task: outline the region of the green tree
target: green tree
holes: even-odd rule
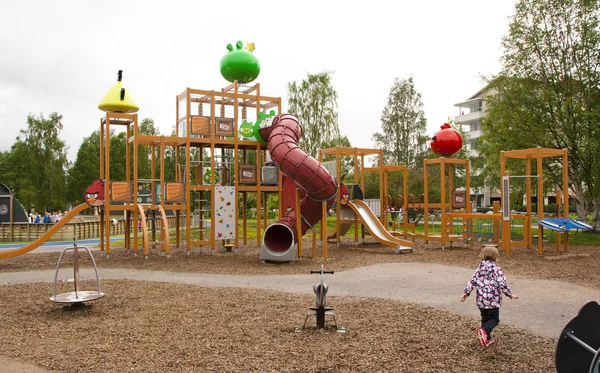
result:
[[[289,112],[297,116],[302,127],[302,136],[300,142],[300,147],[317,159],[319,150],[340,137],[339,132],[337,98],[337,93],[332,86],[332,72],[322,72],[317,74],[308,74],[307,78],[300,83],[292,82],[287,84],[288,96]]]
[[[340,169],[341,180],[344,182],[352,182],[354,178],[352,178],[354,171],[354,162],[352,157],[347,156],[343,156],[340,161]],[[339,147],[351,147],[351,144],[347,136],[342,136],[344,137],[339,137],[329,142],[323,143],[323,149]],[[327,155],[323,157],[323,162],[331,161],[335,161],[335,156]]]
[[[74,202],[81,201],[83,193],[88,186],[99,177],[99,150],[100,148],[99,131],[95,131],[89,136],[84,138],[78,150],[75,162],[69,170],[67,177],[67,196],[69,201]]]
[[[500,151],[536,147],[567,149],[569,157],[569,184],[574,193],[578,214],[584,218],[591,210],[595,226],[599,227],[600,189],[600,163],[596,161],[600,155],[600,60],[597,55],[600,48],[600,2],[588,0],[577,1],[551,0],[521,0],[516,5],[510,24],[509,34],[503,38],[503,68],[499,75],[489,78],[486,93],[488,113],[482,122],[482,134],[479,150],[481,156],[490,166],[497,167]],[[544,163],[544,175],[549,179],[550,188],[560,187],[561,167],[557,166],[556,159],[547,158]]]
[[[151,178],[152,163],[152,146],[138,146],[138,178],[149,179]],[[153,120],[149,118],[144,118],[139,125],[139,134],[155,136],[159,136],[160,133]],[[155,178],[160,178],[160,158],[159,160],[160,152],[160,147],[157,146],[155,150]]]
[[[100,177],[99,173],[100,167],[100,138],[99,131],[95,131],[89,136],[84,138],[78,150],[75,162],[69,170],[67,177],[67,192],[68,200],[72,202],[82,201],[82,194],[89,185]],[[122,181],[126,180],[126,132],[121,132],[117,133],[111,128],[110,143],[110,181]]]
[[[164,176],[166,182],[172,182],[176,181],[176,175],[175,152],[175,147],[171,146],[166,146],[164,152],[163,159],[164,157]],[[173,126],[171,136],[175,136],[175,126]],[[161,175],[158,172],[157,175]]]
[[[0,181],[4,184],[8,186],[15,195],[19,195],[18,194],[20,190],[18,182],[20,175],[20,171],[18,167],[15,167],[15,163],[19,159],[15,159],[14,150],[16,143],[10,151],[6,151],[0,152]],[[20,152],[21,154],[25,154],[25,152]],[[24,144],[20,143],[20,147]]]
[[[371,135],[376,147],[383,149],[384,153],[384,163],[394,165],[405,165],[412,168],[416,166],[416,161],[424,150],[424,145],[427,141],[426,130],[427,125],[420,93],[416,91],[412,77],[405,79],[396,78],[390,90],[388,102],[384,108],[381,119],[381,126],[382,132],[377,132]]]
[[[11,148],[10,155],[5,159],[11,170],[7,176],[12,190],[23,205],[27,208],[34,208],[39,212],[62,209],[66,209],[66,174],[68,163],[66,155],[68,148],[65,143],[60,137],[61,132],[63,128],[61,115],[53,111],[47,119],[41,114],[37,116],[29,114],[27,118],[27,129],[21,130]]]
[[[126,180],[126,158],[127,136],[125,132],[116,133],[111,130],[110,145],[110,180],[122,181]],[[133,166],[131,166],[131,176],[133,176]]]

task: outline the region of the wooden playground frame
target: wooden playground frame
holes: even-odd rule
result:
[[[277,193],[279,198],[279,217],[283,217],[282,176],[279,171],[277,184],[263,185],[261,169],[268,157],[266,143],[239,137],[238,128],[248,117],[248,109],[254,110],[257,121],[260,114],[274,108],[281,114],[281,97],[261,96],[260,84],[240,85],[237,81],[218,91],[187,88],[176,97],[176,130],[174,136],[154,136],[139,133],[138,114],[107,112],[100,122],[100,179],[104,180],[105,204],[100,217],[100,248],[106,255],[110,254],[111,211],[123,211],[125,216],[125,247],[138,253],[140,233],[145,256],[149,255],[150,241],[159,247],[161,254],[170,254],[170,238],[167,214],[175,214],[175,246],[190,251],[192,247],[210,246],[212,252],[219,240],[226,249],[239,247],[238,196],[242,198],[242,243],[247,246],[247,207],[248,193],[256,193],[256,245],[261,246],[261,233],[266,229],[268,221],[267,193]],[[502,211],[496,204],[492,214],[472,213],[470,194],[470,164],[468,160],[447,158],[425,159],[424,166],[423,234],[416,234],[414,223],[408,222],[408,170],[406,166],[383,164],[383,150],[377,149],[335,147],[319,150],[319,162],[326,156],[335,156],[337,185],[341,184],[341,156],[353,156],[354,182],[365,189],[365,172],[379,173],[381,213],[377,219],[389,230],[388,206],[400,196],[405,217],[401,231],[392,230],[394,235],[413,240],[421,237],[427,245],[431,241],[440,243],[442,247],[455,241],[474,239],[468,228],[473,226],[472,219],[492,219],[494,223],[493,241],[510,257],[511,247],[522,245],[530,248],[533,244],[531,225],[531,203],[527,203],[526,215],[512,214],[510,210],[510,177],[526,177],[526,199],[531,202],[531,178],[538,178],[537,196],[543,198],[543,158],[562,157],[563,191],[568,191],[568,156],[566,150],[539,148],[501,152]],[[110,135],[112,126],[124,126],[127,139],[125,153],[126,163],[125,180],[110,180]],[[235,194],[235,208],[227,215],[235,220],[235,229],[227,235],[216,237],[216,187],[229,186],[221,196]],[[151,174],[149,179],[139,179],[138,149],[144,146],[151,148]],[[440,202],[429,202],[429,168],[439,166]],[[399,194],[393,198],[388,193],[390,172],[403,172],[403,196]],[[336,214],[336,238],[339,246],[342,224],[354,224],[357,242],[359,220],[341,221],[341,197],[338,192]],[[506,159],[525,159],[525,176],[511,176],[506,170]],[[165,150],[168,146],[174,149],[175,175],[170,175],[168,183],[165,174]],[[429,229],[429,209],[440,209],[440,235],[433,235]],[[522,241],[511,240],[511,221],[523,219],[524,236]],[[556,237],[556,251],[568,251],[568,231]],[[456,167],[464,167],[464,190],[454,189]],[[557,203],[563,206],[563,217],[568,218],[569,198],[557,191]],[[150,186],[150,199],[143,203],[138,192],[142,186]],[[543,227],[538,223],[538,253],[543,255]],[[325,261],[327,256],[327,224],[321,224]],[[151,237],[148,232],[150,224],[145,215],[150,213],[160,215],[159,225],[151,218]],[[366,156],[377,156],[374,167],[365,167]],[[462,230],[453,234],[454,221],[462,218]],[[537,203],[538,216],[544,217],[543,203]],[[536,162],[537,175],[531,175],[533,158]],[[211,227],[209,232],[205,212],[210,212]],[[298,255],[303,253],[301,239],[298,243]],[[317,246],[313,237],[313,258]],[[255,157],[254,164],[249,164],[252,153]],[[299,208],[297,194],[294,208]],[[194,229],[198,237],[191,237]],[[159,227],[160,241],[156,238]]]
[[[365,157],[370,156],[376,156],[378,161],[375,163],[383,166],[383,151],[378,149],[339,147],[334,147],[319,150],[319,162],[322,163],[325,156],[335,156],[336,168],[336,174],[335,176],[338,186],[342,184],[341,175],[341,156],[353,156],[353,167],[354,171],[353,175],[355,184],[360,184],[361,189],[364,191],[365,185],[364,181],[365,177],[365,172],[378,172],[380,177],[380,185],[384,185],[385,178],[383,170],[387,166],[379,167],[365,167]],[[336,197],[336,241],[339,246],[341,238],[340,232],[341,226],[345,222],[341,217],[341,196],[339,192]],[[354,224],[355,241],[358,241],[358,219],[353,219],[350,223]],[[321,231],[321,238],[324,244],[327,245],[327,230]],[[385,191],[380,187],[380,201],[384,201]],[[364,239],[364,230],[362,233]],[[383,202],[382,204],[382,212],[383,210]],[[326,228],[326,224],[322,224]]]
[[[510,222],[513,216],[510,212],[510,206],[509,201],[510,191],[506,188],[510,186],[510,178],[516,176],[511,176],[506,169],[506,159],[521,159],[525,161],[525,170],[526,188],[525,186],[527,203],[526,210],[526,215],[529,219],[524,220],[524,243],[527,248],[533,247],[533,237],[531,231],[531,225],[529,221],[532,215],[531,206],[532,189],[531,178],[534,176],[538,178],[537,193],[538,198],[537,209],[538,218],[544,216],[543,200],[544,190],[543,159],[551,157],[561,157],[562,165],[562,189],[563,193],[557,192],[557,203],[563,206],[562,213],[564,218],[568,218],[569,205],[568,190],[568,153],[566,149],[555,149],[538,147],[536,148],[508,151],[502,151],[500,154],[500,172],[502,179],[501,187],[502,193],[503,214],[502,229],[503,237],[510,237]],[[556,233],[556,251],[561,252],[561,235],[562,237],[562,251],[568,251],[568,231],[562,234]],[[538,254],[542,255],[544,251],[543,244],[543,229],[542,225],[538,224],[538,238],[537,242],[538,250]],[[509,240],[502,240],[502,250],[509,256],[512,245]],[[536,165],[537,175],[532,175],[532,160],[536,160]],[[563,197],[562,204],[559,197]]]
[[[261,233],[267,225],[268,213],[266,203],[266,193],[281,193],[281,173],[278,186],[261,185],[261,167],[266,157],[267,146],[255,141],[239,139],[238,127],[248,116],[248,109],[255,110],[257,120],[259,112],[275,109],[281,113],[281,97],[261,96],[259,83],[252,85],[240,85],[237,81],[218,91],[187,88],[176,97],[176,136],[155,136],[140,134],[137,114],[107,112],[100,122],[100,179],[104,179],[106,200],[101,217],[100,248],[106,255],[110,255],[110,219],[106,218],[113,211],[125,211],[125,247],[138,253],[140,232],[145,256],[149,255],[150,240],[160,244],[160,253],[170,255],[170,239],[166,215],[169,210],[175,215],[175,247],[185,246],[188,254],[192,247],[209,246],[214,250],[218,239],[214,236],[215,209],[211,207],[210,218],[213,224],[209,234],[205,234],[204,215],[200,218],[198,227],[193,227],[192,211],[204,212],[206,205],[215,201],[215,173],[218,167],[215,155],[219,152],[223,155],[227,149],[231,154],[231,184],[235,189],[235,195],[242,194],[243,244],[247,246],[247,193],[256,193],[257,207],[257,245],[260,245]],[[110,173],[110,126],[124,126],[127,135],[126,160],[126,181],[112,181]],[[151,179],[138,179],[138,148],[142,146],[152,147]],[[161,241],[156,240],[156,232],[152,228],[152,237],[148,237],[148,226],[144,213],[151,210],[161,212]],[[176,168],[175,182],[165,182],[165,147],[174,148]],[[192,165],[210,165],[210,185],[202,185],[198,176],[192,177]],[[255,183],[241,184],[238,171],[245,166],[255,169]],[[152,203],[141,203],[138,199],[138,191],[141,185],[150,185]],[[225,243],[229,248],[239,246],[239,224],[235,224],[235,237],[233,244]],[[251,151],[256,153],[256,165],[247,165],[248,155]],[[216,125],[222,121],[231,125],[224,130]],[[197,149],[198,159],[192,159],[192,149]],[[197,229],[198,239],[192,239],[192,229]],[[136,229],[141,218],[143,232]],[[158,161],[160,175],[154,175]],[[192,107],[196,108],[198,114],[192,114]],[[209,154],[207,159],[203,158],[205,150]],[[156,186],[161,186],[158,197]],[[133,242],[129,239],[133,232]]]
[[[490,241],[510,256],[512,247],[523,246],[530,248],[534,245],[531,226],[532,212],[528,202],[526,214],[512,214],[508,202],[509,191],[503,190],[506,183],[502,182],[502,206],[498,203],[494,203],[492,213],[474,213],[469,195],[470,187],[470,164],[469,160],[447,158],[425,159],[424,164],[424,200],[421,206],[425,212],[423,216],[424,234],[415,234],[415,225],[408,222],[409,201],[406,195],[408,188],[408,170],[406,166],[396,165],[383,165],[383,152],[378,149],[338,148],[320,150],[320,162],[325,154],[336,156],[337,181],[341,183],[340,156],[354,156],[354,183],[359,183],[364,191],[364,172],[369,171],[380,172],[380,181],[381,221],[385,227],[389,227],[388,215],[390,202],[398,200],[398,195],[392,197],[389,193],[389,172],[403,172],[403,183],[402,210],[404,218],[399,231],[395,231],[395,224],[392,224],[392,233],[413,241],[417,238],[423,239],[426,244],[430,241],[438,242],[443,246],[461,240],[474,240],[473,219],[488,219],[494,222],[490,231]],[[549,157],[562,157],[563,191],[568,190],[568,157],[567,150],[542,148],[535,148],[501,152],[500,172],[503,178],[511,177],[506,170],[506,160],[511,158],[522,159],[526,161],[526,180],[526,197],[529,202],[532,196],[531,177],[538,177],[537,196],[544,196],[542,159]],[[440,166],[440,202],[432,204],[429,200],[429,168],[434,165]],[[455,167],[465,167],[465,201],[459,205],[454,200]],[[441,226],[439,235],[430,234],[428,209],[439,209]],[[516,220],[522,221],[524,232],[522,240],[512,240],[511,235],[512,223]],[[568,251],[568,232],[556,235],[556,252]],[[567,219],[569,205],[567,196],[559,190],[556,196],[558,205],[562,206],[562,215]],[[340,226],[345,223],[340,216],[340,196],[338,196],[336,216],[337,242],[340,243]],[[380,167],[364,167],[364,156],[377,155]],[[531,175],[532,166],[531,162],[535,159],[537,163],[537,175]],[[543,203],[537,203],[538,216],[544,216]],[[537,242],[539,254],[543,254],[543,242],[541,238]],[[354,222],[355,226],[355,241],[358,241],[358,222]],[[543,237],[543,227],[538,224],[538,236]],[[459,225],[459,232],[452,233],[456,220]],[[327,236],[325,231],[321,237]]]

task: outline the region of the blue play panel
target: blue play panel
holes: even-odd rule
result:
[[[574,220],[570,218],[547,218],[542,220],[538,220],[538,223],[544,227],[555,231],[563,233],[572,230],[580,230],[585,231],[592,230],[593,226],[581,221]]]

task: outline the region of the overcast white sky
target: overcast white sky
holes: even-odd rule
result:
[[[357,2],[325,0],[281,1],[123,1],[74,1],[20,0],[3,3],[0,18],[0,150],[9,150],[20,130],[25,128],[28,113],[49,115],[53,110],[63,115],[63,137],[70,147],[69,158],[73,162],[82,139],[97,129],[103,113],[96,106],[115,81],[119,69],[124,70],[123,83],[140,108],[139,118],[153,118],[163,134],[169,134],[175,121],[175,96],[188,88],[219,90],[229,84],[220,76],[219,63],[228,43],[234,44],[237,40],[254,42],[262,73],[255,82],[261,82],[261,94],[283,97],[286,111],[286,83],[303,79],[308,72],[335,71],[333,84],[338,93],[340,132],[349,138],[353,146],[372,148],[371,134],[380,130],[380,117],[394,79],[413,77],[416,89],[421,93],[428,124],[428,132],[432,135],[447,118],[459,114],[454,104],[463,101],[483,87],[479,76],[498,73],[501,53],[500,40],[508,31],[508,18],[512,13],[515,0],[467,0],[379,1]]]

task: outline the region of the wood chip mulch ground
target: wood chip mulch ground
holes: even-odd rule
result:
[[[329,304],[336,308],[337,324],[346,328],[346,333],[338,333],[330,326],[323,330],[316,329],[314,317],[309,319],[307,330],[297,333],[315,297],[262,290],[207,288],[188,285],[118,280],[102,282],[103,291],[110,296],[82,307],[56,305],[47,300],[52,293],[52,283],[0,286],[0,312],[3,322],[0,337],[0,356],[35,365],[45,371],[78,372],[487,372],[539,372],[554,371],[555,340],[539,337],[504,324],[498,326],[495,344],[485,349],[478,346],[475,339],[476,320],[430,308],[388,300],[330,296]],[[125,268],[164,271],[234,274],[305,274],[320,267],[321,258],[311,259],[311,241],[305,240],[304,255],[300,260],[281,264],[263,264],[258,258],[258,248],[240,248],[236,254],[218,249],[213,255],[208,249],[192,251],[191,255],[175,250],[169,258],[153,253],[148,259],[114,247],[109,258],[95,253],[99,268]],[[551,246],[542,257],[533,249],[515,249],[510,259],[503,256],[498,260],[508,275],[566,281],[589,287],[600,287],[600,248],[579,246],[558,255]],[[370,244],[355,247],[350,240],[339,246],[330,245],[326,267],[338,271],[379,263],[405,261],[428,262],[476,268],[480,246],[464,246],[442,249],[417,243],[414,253],[395,254],[391,248]],[[0,272],[55,268],[59,253],[27,255],[0,261]]]

